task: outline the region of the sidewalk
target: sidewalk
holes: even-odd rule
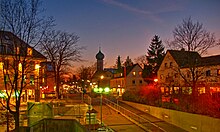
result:
[[[103,105],[102,108],[102,119],[104,124],[112,129],[117,132],[135,132],[133,131],[140,132],[145,132],[145,131],[126,118],[117,112],[105,105]],[[93,107],[97,112],[98,110],[97,117],[99,120],[100,118],[100,106],[93,106]]]

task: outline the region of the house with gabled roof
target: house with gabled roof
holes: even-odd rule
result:
[[[158,71],[158,82],[160,85],[161,90],[166,96],[166,94],[182,92],[182,93],[191,94],[193,91],[192,87],[195,86],[198,90],[198,94],[207,93],[207,92],[214,95],[219,93],[220,91],[220,55],[204,57],[201,57],[197,52],[181,50],[167,50],[166,54]]]
[[[125,67],[122,68],[122,72],[116,73],[110,81],[110,87],[111,87],[113,92],[115,93],[119,93],[117,94],[122,95],[126,90],[133,91],[139,90],[141,87],[147,84],[144,80],[142,76],[142,74],[143,70],[139,64],[135,64]]]
[[[46,77],[41,75],[43,75],[45,71],[41,68],[41,63],[46,61],[47,58],[31,46],[22,40],[11,32],[5,31],[0,31],[0,82],[0,90],[4,93],[6,85],[10,86],[9,83],[13,81],[16,72],[17,74],[18,72],[18,77],[19,81],[23,80],[24,91],[25,91],[22,95],[22,96],[27,97],[32,97],[34,98],[36,94],[35,95],[36,89],[39,92],[42,85],[45,84]],[[23,74],[24,78],[22,80],[21,74]]]

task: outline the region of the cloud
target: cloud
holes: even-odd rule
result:
[[[146,15],[151,19],[154,21],[161,22],[161,19],[155,15],[155,14],[150,11],[144,10],[134,7],[131,6],[127,4],[119,2],[115,0],[100,0],[108,4],[113,5],[128,11],[140,14]]]

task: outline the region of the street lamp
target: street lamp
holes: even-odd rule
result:
[[[102,124],[102,94],[108,94],[110,92],[110,88],[106,87],[107,88],[101,88],[100,85],[100,81],[101,80],[105,77],[103,76],[104,75],[100,76],[100,80],[99,79],[98,82],[98,87],[96,88],[94,88],[94,92],[100,94],[100,112],[101,126]]]
[[[39,78],[40,70],[41,66],[38,64],[36,64],[35,67],[37,78],[36,77],[37,81],[37,85],[35,91],[35,102],[40,102],[40,95],[39,82]]]

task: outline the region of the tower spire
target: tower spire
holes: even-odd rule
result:
[[[103,63],[104,55],[101,51],[101,47],[99,47],[99,51],[96,55],[97,63],[97,71],[102,71],[103,69]]]

